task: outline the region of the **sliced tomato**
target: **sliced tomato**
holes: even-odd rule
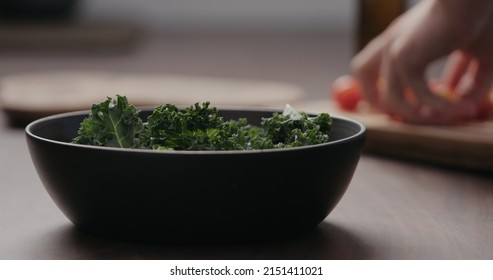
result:
[[[332,83],[331,88],[331,96],[337,103],[342,109],[349,111],[353,111],[357,108],[359,103],[362,99],[361,90],[360,84],[357,79],[349,75],[345,75],[338,78]]]

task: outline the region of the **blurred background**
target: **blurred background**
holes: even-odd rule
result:
[[[396,16],[417,1],[393,0],[254,0],[244,1],[208,0],[1,0],[0,5],[0,78],[23,73],[45,73],[51,71],[103,71],[140,73],[144,75],[150,73],[243,79],[259,79],[290,83],[303,88],[303,99],[327,98],[331,81],[339,76],[348,73],[350,58],[370,39],[381,31]],[[0,87],[0,107],[2,104],[2,87]]]

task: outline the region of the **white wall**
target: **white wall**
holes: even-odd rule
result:
[[[341,29],[350,29],[354,23],[356,0],[224,0],[82,0],[81,5],[82,18],[89,20],[129,20],[154,29],[233,29],[237,28],[248,29]]]

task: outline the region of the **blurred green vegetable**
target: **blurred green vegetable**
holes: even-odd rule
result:
[[[201,104],[197,103],[182,110],[171,104],[167,104],[156,107],[144,123],[138,116],[138,112],[134,106],[129,104],[126,97],[118,96],[116,99],[109,98],[101,104],[93,105],[89,116],[83,120],[77,136],[73,139],[73,143],[103,146],[130,148],[138,148],[160,150],[242,150],[284,148],[318,144],[328,142],[329,138],[329,132],[332,126],[332,120],[329,114],[323,113],[314,117],[298,112],[288,105],[282,114],[275,113],[269,118],[262,118],[260,126],[251,126],[245,118],[226,121],[218,114],[218,110],[207,102]]]

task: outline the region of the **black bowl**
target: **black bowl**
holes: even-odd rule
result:
[[[288,236],[313,229],[326,218],[343,196],[353,176],[364,144],[366,129],[361,123],[344,117],[333,116],[334,123],[330,135],[330,143],[294,148],[251,151],[156,151],[88,146],[69,143],[76,134],[80,123],[89,112],[75,112],[47,117],[32,122],[26,128],[27,141],[32,160],[43,185],[61,211],[82,231],[114,238],[156,242],[238,242],[263,240]],[[259,124],[261,118],[271,116],[273,111],[237,110],[220,109],[219,113],[226,119],[246,117],[251,124]],[[151,110],[143,110],[141,114],[144,119]]]

